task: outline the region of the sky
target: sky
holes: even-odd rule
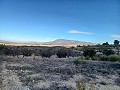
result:
[[[57,39],[63,39],[76,40],[89,42],[100,43],[106,42],[113,43],[113,40],[118,39],[116,40],[120,40],[120,0],[0,0],[0,40],[19,41],[37,41],[42,42],[51,41]]]

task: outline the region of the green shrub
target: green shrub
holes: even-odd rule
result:
[[[76,84],[77,90],[85,90],[86,86],[85,88],[86,84],[85,86],[85,80],[80,80],[82,81],[78,81]]]
[[[79,60],[75,60],[72,62],[76,65],[80,64],[80,61]]]
[[[49,58],[53,55],[52,54],[50,49],[45,49],[41,51],[41,56],[44,57]]]
[[[120,61],[120,56],[118,55],[110,55],[109,58],[110,61]]]
[[[99,60],[106,61],[120,61],[120,55],[114,55],[106,56],[104,55],[100,57]]]
[[[86,55],[85,60],[89,60],[90,58],[91,57],[87,56]]]
[[[31,56],[33,53],[31,49],[24,48],[22,51],[23,57],[26,56]]]
[[[100,56],[99,60],[106,61],[108,61],[108,56],[104,55],[103,55],[101,56]]]
[[[58,58],[66,58],[67,54],[66,49],[59,49],[57,53],[56,54]]]
[[[86,49],[85,49],[83,54],[86,58],[88,56],[92,58],[94,56],[95,56],[96,53],[94,49],[92,48],[88,48]]]
[[[81,57],[77,57],[79,58],[75,58],[73,61],[74,64],[76,65],[81,64],[86,62],[82,60]]]
[[[103,52],[103,54],[108,56],[111,55],[115,54],[115,52],[113,50],[109,49],[104,49]]]
[[[98,60],[98,57],[95,56],[90,59],[92,60]]]

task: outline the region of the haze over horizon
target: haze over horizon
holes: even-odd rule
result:
[[[75,40],[88,42],[101,43],[108,41],[109,43],[113,43],[113,40],[118,39],[116,40],[120,40],[120,5],[120,0],[0,0],[0,38],[1,40],[20,41],[34,41],[43,42],[52,41],[56,39],[62,39]]]

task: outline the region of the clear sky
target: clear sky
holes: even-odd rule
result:
[[[66,39],[84,41],[99,43],[105,42],[107,41],[111,43],[112,43],[114,39],[116,39],[120,40],[120,0],[0,0],[0,39],[4,40],[23,41],[49,41],[57,39]]]

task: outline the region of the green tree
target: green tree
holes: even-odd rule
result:
[[[40,55],[43,57],[50,58],[52,54],[51,49],[43,49],[45,50],[41,50]]]
[[[114,40],[114,45],[119,45],[119,41],[118,40]]]
[[[104,49],[103,52],[103,54],[109,56],[107,55],[111,55],[115,53],[113,50],[109,49]]]
[[[93,55],[94,57],[96,53],[94,49],[90,48],[88,48],[84,50],[83,54],[86,58],[87,56],[93,58]]]
[[[59,49],[56,55],[59,57],[57,58],[66,58],[67,54],[66,50],[64,49]]]
[[[101,44],[103,45],[109,45],[109,43],[107,42],[105,43]]]
[[[5,44],[0,44],[0,55],[4,54],[4,52]]]
[[[22,51],[23,57],[26,56],[31,56],[33,53],[31,49],[24,48]]]
[[[5,47],[4,50],[4,54],[7,55],[12,55],[12,49],[7,47]]]

